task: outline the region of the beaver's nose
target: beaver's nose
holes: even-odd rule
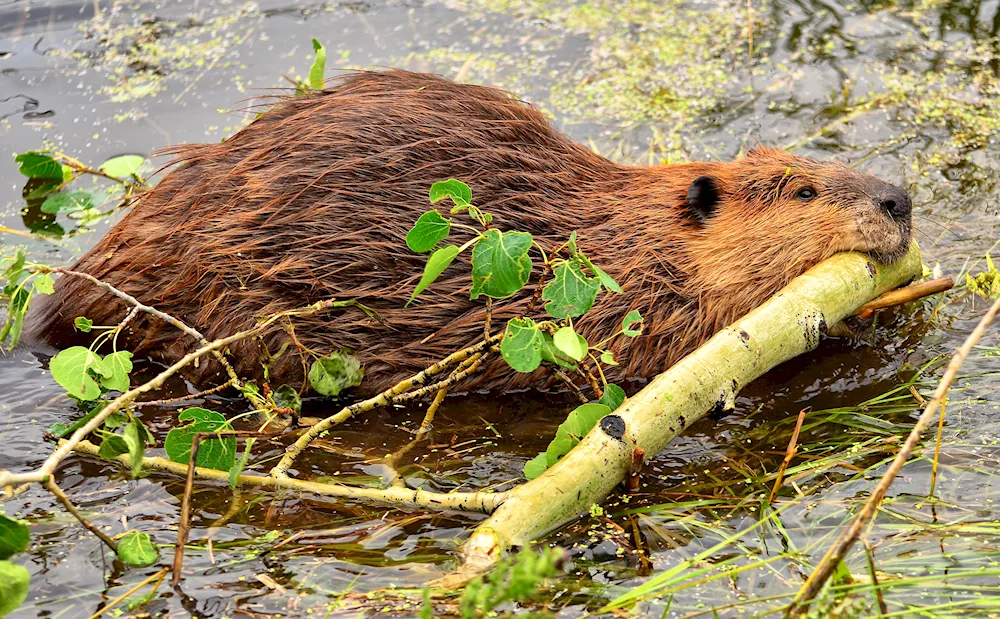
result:
[[[873,199],[874,205],[883,210],[891,216],[895,218],[904,218],[910,216],[912,206],[910,198],[907,192],[901,188],[891,185],[886,185],[880,189]]]

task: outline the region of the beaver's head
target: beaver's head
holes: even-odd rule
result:
[[[773,149],[760,148],[752,150],[745,158],[720,165],[708,174],[695,178],[688,189],[687,202],[692,214],[704,227],[705,233],[733,237],[732,241],[750,255],[756,252],[746,244],[757,242],[782,249],[784,253],[800,251],[811,263],[838,251],[853,250],[863,251],[884,262],[893,262],[906,253],[911,239],[911,200],[905,190],[837,163],[820,162]]]

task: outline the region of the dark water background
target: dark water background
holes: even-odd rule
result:
[[[997,2],[833,2],[802,0],[745,3],[713,2],[381,2],[145,2],[0,0],[0,225],[51,234],[46,242],[0,233],[3,249],[25,243],[36,261],[67,265],[108,230],[111,220],[81,227],[64,215],[51,221],[21,198],[25,182],[12,160],[12,154],[48,145],[95,165],[116,154],[144,154],[178,143],[220,140],[250,120],[239,104],[308,71],[313,36],[327,44],[330,67],[400,66],[508,88],[543,107],[567,134],[611,157],[643,162],[732,157],[756,143],[793,147],[799,154],[850,162],[911,190],[924,262],[961,281],[966,271],[977,272],[998,238],[1000,98],[1000,9]],[[606,524],[637,522],[650,547],[655,572],[669,568],[755,520],[744,478],[777,469],[796,413],[802,408],[845,410],[808,430],[803,439],[822,455],[826,445],[856,442],[862,448],[797,483],[810,498],[783,516],[784,534],[757,535],[731,550],[757,559],[803,548],[802,560],[788,560],[678,594],[667,614],[677,617],[736,600],[793,591],[843,519],[843,509],[867,491],[891,449],[864,451],[882,435],[904,435],[917,408],[911,400],[887,407],[857,406],[905,382],[921,366],[961,344],[988,303],[960,290],[898,313],[864,342],[827,341],[819,350],[779,368],[744,391],[734,415],[701,423],[652,462],[648,485],[632,505],[611,506],[608,515],[584,519],[548,540],[572,546],[576,568],[554,587],[569,590],[550,603],[565,616],[575,616],[644,580],[625,539]],[[145,612],[229,617],[254,612],[296,616],[308,608],[321,613],[345,591],[364,592],[388,586],[418,588],[455,566],[454,551],[477,517],[380,508],[299,495],[205,486],[195,491],[193,543],[183,595],[167,590]],[[928,461],[909,465],[890,493],[897,497],[871,534],[887,571],[909,575],[990,564],[998,558],[998,411],[996,338],[991,334],[966,366],[949,405],[943,475],[935,514],[927,508]],[[543,448],[567,409],[563,399],[524,395],[449,399],[405,474],[409,484],[442,490],[505,486],[518,480],[523,462]],[[32,550],[16,559],[33,573],[30,599],[13,617],[85,617],[159,568],[123,569],[43,491],[33,490],[2,505],[7,514],[35,521]],[[59,470],[59,483],[89,516],[112,535],[136,527],[164,545],[174,542],[182,484],[160,474],[134,481],[113,465],[73,456]],[[0,470],[37,467],[48,451],[42,431],[79,414],[44,369],[42,352],[22,347],[0,358]],[[375,485],[384,471],[376,460],[407,443],[420,420],[421,410],[389,410],[351,421],[308,460],[315,474]],[[953,590],[925,586],[897,593],[892,610],[962,598]],[[165,434],[177,409],[149,407],[141,412],[146,423]],[[266,471],[282,446],[268,444],[257,453],[255,470]],[[640,608],[659,617],[669,602],[661,598]],[[257,578],[262,573],[288,589],[274,592]],[[981,523],[974,534],[948,527],[958,523]],[[748,61],[748,23],[753,23],[754,53]],[[234,403],[215,399],[204,404],[223,411]],[[175,381],[165,395],[182,394],[188,386]],[[930,387],[941,366],[935,364],[926,374]]]

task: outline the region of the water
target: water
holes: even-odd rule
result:
[[[330,67],[400,66],[508,88],[543,107],[564,132],[609,156],[646,163],[694,158],[730,158],[755,143],[794,147],[800,154],[845,161],[907,187],[914,197],[917,232],[926,263],[954,276],[983,270],[982,256],[998,241],[1000,94],[1000,7],[997,2],[833,2],[785,0],[750,5],[724,2],[353,2],[308,3],[43,1],[0,4],[0,136],[2,156],[48,145],[93,164],[126,152],[147,155],[172,144],[220,140],[248,122],[247,101],[308,72],[312,36],[326,43]],[[920,366],[962,343],[987,303],[959,291],[899,313],[860,345],[837,340],[770,373],[743,392],[734,415],[700,423],[652,462],[644,492],[568,527],[548,540],[571,547],[576,570],[553,586],[572,591],[548,602],[558,613],[573,617],[644,581],[647,571],[632,548],[632,521],[650,550],[654,573],[679,563],[757,519],[754,497],[770,488],[767,481],[746,482],[777,470],[798,410],[846,409],[821,415],[803,431],[803,462],[833,461],[791,479],[811,499],[793,503],[782,516],[783,529],[751,535],[729,550],[752,560],[799,548],[803,555],[678,592],[667,615],[684,616],[745,598],[793,592],[835,534],[851,501],[864,495],[896,445],[885,437],[904,435],[917,405],[904,393],[890,405],[857,406],[907,381]],[[455,566],[454,550],[479,517],[383,508],[281,492],[242,491],[206,485],[195,490],[192,538],[181,591],[166,588],[144,611],[165,616],[298,613],[340,602],[333,614],[404,605],[393,597],[372,602],[341,593],[422,586]],[[998,551],[994,481],[1000,436],[995,385],[1000,359],[982,348],[968,361],[948,407],[938,504],[926,501],[930,467],[925,460],[906,467],[871,535],[879,569],[909,576],[987,567]],[[569,402],[541,395],[447,400],[429,440],[411,452],[414,462],[402,471],[411,484],[440,490],[508,485],[519,479],[521,465],[547,443]],[[30,599],[13,617],[85,617],[159,569],[124,569],[44,492],[34,489],[3,504],[5,512],[34,521],[31,550],[15,559],[33,573]],[[113,535],[137,527],[164,545],[174,541],[183,482],[163,474],[132,481],[117,467],[74,456],[59,469],[58,483],[93,521]],[[0,359],[0,470],[37,467],[47,452],[43,430],[78,414],[43,368],[47,351],[20,348]],[[422,411],[399,408],[347,423],[307,462],[316,473],[377,485],[384,470],[377,460],[410,441]],[[43,241],[2,233],[4,247],[24,243],[38,261],[65,265],[98,240],[113,222],[82,226],[62,214],[54,220],[20,198],[26,181],[10,161],[0,166],[0,224],[18,230],[65,233]],[[954,613],[977,608],[968,578],[953,587],[926,584],[886,592],[891,611],[958,599]],[[173,422],[174,407],[146,407],[141,418],[162,437]],[[282,445],[263,443],[255,457],[256,471],[271,466]],[[862,553],[848,563],[855,576],[867,574]],[[663,598],[640,607],[658,617],[668,602]],[[239,405],[215,398],[202,404],[226,411]],[[160,396],[183,394],[189,387],[176,380]],[[941,367],[930,368],[924,393]]]

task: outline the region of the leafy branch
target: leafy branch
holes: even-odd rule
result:
[[[601,290],[621,295],[623,289],[609,274],[595,265],[578,245],[576,232],[572,232],[566,242],[548,253],[527,232],[505,231],[492,227],[494,216],[473,204],[471,188],[456,178],[432,184],[429,195],[432,205],[450,199],[453,205],[447,218],[435,208],[423,213],[406,235],[407,247],[418,253],[431,252],[422,275],[410,298],[411,303],[434,283],[459,255],[471,248],[471,299],[486,298],[488,302],[514,296],[528,284],[534,266],[530,253],[533,247],[540,253],[544,268],[527,311],[507,322],[500,344],[501,356],[514,371],[532,373],[544,363],[575,390],[580,391],[563,370],[578,371],[588,378],[598,399],[610,391],[609,401],[615,401],[625,393],[619,386],[607,383],[602,365],[619,365],[606,346],[611,339],[620,335],[635,337],[641,334],[642,317],[636,309],[628,312],[619,331],[594,346],[575,330],[573,321],[584,316],[594,305]],[[578,409],[571,414],[577,442],[602,416],[590,411],[611,412],[610,407],[599,403],[600,409]],[[564,455],[568,449],[550,447],[547,458],[541,455],[526,466],[524,475],[531,479]],[[439,247],[450,235],[453,228],[471,231],[476,236],[460,245],[448,244]],[[584,371],[580,366],[588,359],[593,362],[599,374],[603,388],[590,371]],[[545,317],[529,317],[539,300],[544,301]],[[453,216],[467,214],[480,228],[457,222]],[[566,445],[558,434],[552,444]]]

